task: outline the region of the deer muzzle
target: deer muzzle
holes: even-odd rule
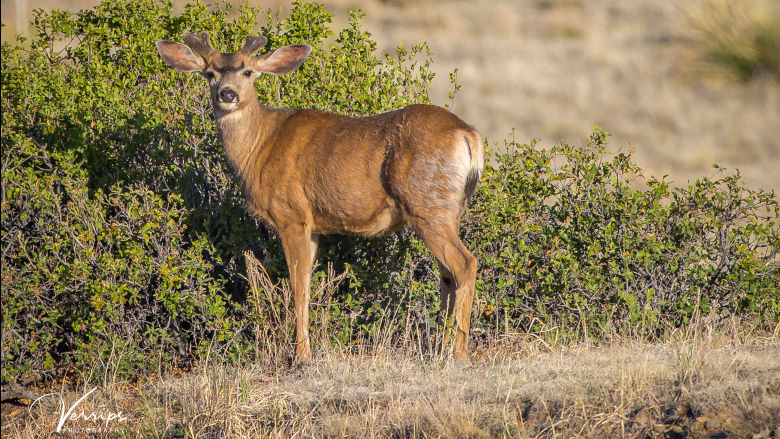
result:
[[[220,102],[225,103],[238,103],[239,99],[238,94],[233,90],[229,88],[224,88],[219,91],[219,98]]]

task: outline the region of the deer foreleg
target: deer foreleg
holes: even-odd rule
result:
[[[305,225],[297,225],[280,229],[280,233],[289,270],[294,302],[296,325],[296,346],[295,363],[307,363],[311,361],[311,350],[309,336],[309,314],[310,288],[312,268],[317,246],[316,238],[311,234],[310,228]]]

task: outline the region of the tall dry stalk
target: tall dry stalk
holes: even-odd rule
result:
[[[289,283],[285,280],[273,281],[262,263],[249,251],[245,251],[245,256],[247,271],[246,279],[250,285],[249,299],[254,317],[255,348],[258,353],[262,353],[260,357],[273,358],[275,363],[283,362],[293,353],[288,348],[293,345],[295,338],[295,321],[292,308],[292,293]],[[324,275],[315,279],[312,286],[310,314],[311,318],[311,330],[315,336],[315,345],[327,345],[331,338],[328,330],[331,316],[331,301],[340,284],[351,275],[348,270],[336,275],[331,263],[327,265]]]

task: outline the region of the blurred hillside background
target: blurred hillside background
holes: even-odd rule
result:
[[[697,177],[714,174],[713,162],[727,168],[738,168],[748,184],[780,191],[780,2],[774,0],[703,0],[699,1],[611,0],[360,0],[324,0],[325,8],[335,14],[336,29],[346,24],[348,9],[361,8],[366,14],[364,25],[373,35],[381,50],[392,52],[400,42],[406,46],[425,41],[431,47],[436,75],[431,92],[432,101],[439,105],[450,104],[453,111],[478,128],[497,149],[512,135],[520,143],[536,138],[546,147],[557,141],[584,142],[595,124],[613,133],[612,146],[635,149],[637,163],[655,176],[667,175],[680,186]],[[99,3],[92,0],[2,0],[3,42],[24,31],[36,8],[79,10]],[[250,1],[251,5],[285,11],[289,9],[289,1]],[[461,87],[452,102],[448,94],[454,89],[447,76],[457,68],[456,78]]]

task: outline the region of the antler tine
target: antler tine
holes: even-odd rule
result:
[[[183,36],[183,41],[198,54],[207,59],[216,51],[212,46],[210,42],[210,37],[208,31],[202,31],[197,34],[190,33]]]
[[[252,55],[256,51],[267,44],[268,41],[266,37],[260,36],[247,35],[241,48],[239,51],[247,55]]]

